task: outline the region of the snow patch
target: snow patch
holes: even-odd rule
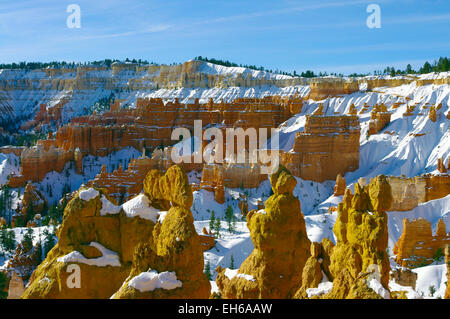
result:
[[[102,217],[103,216],[110,214],[117,214],[120,212],[121,208],[121,206],[117,206],[110,202],[103,194],[101,198],[102,206],[100,213]]]
[[[80,191],[79,194],[79,198],[84,201],[89,201],[97,197],[100,193],[96,190],[92,188],[88,188],[90,189],[85,189]]]
[[[159,273],[154,270],[147,272],[143,272],[129,281],[129,286],[133,287],[141,292],[145,292],[152,291],[156,289],[161,289],[170,290],[178,288],[182,286],[182,282],[177,279],[175,272],[169,272],[167,271]]]
[[[135,217],[140,217],[144,219],[150,220],[155,223],[158,221],[159,214],[159,210],[151,206],[148,197],[143,194],[141,194],[123,204],[122,207],[128,217],[132,218]]]
[[[225,276],[229,279],[231,280],[235,277],[240,278],[242,278],[249,281],[255,281],[255,278],[251,275],[238,273],[238,269],[232,269],[226,268],[225,272]]]
[[[331,291],[333,287],[333,283],[331,282],[323,282],[319,284],[317,288],[310,288],[306,290],[306,292],[308,296],[308,298],[311,298],[313,296],[318,296],[329,293]]]
[[[90,246],[97,248],[103,255],[100,257],[89,259],[85,257],[78,251],[74,251],[64,256],[57,259],[58,262],[67,263],[81,263],[86,264],[92,266],[103,267],[107,266],[120,267],[121,265],[119,258],[117,253],[106,248],[102,245],[96,242],[91,242]]]

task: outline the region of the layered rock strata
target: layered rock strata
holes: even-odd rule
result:
[[[306,120],[304,132],[296,134],[292,152],[280,153],[281,161],[294,175],[303,179],[321,182],[328,180],[335,180],[338,174],[344,175],[347,172],[356,170],[359,166],[359,148],[360,128],[357,116],[324,116],[312,115],[306,116]]]
[[[440,219],[437,225],[437,229],[435,234],[433,237],[431,223],[425,219],[415,219],[411,221],[406,218],[403,221],[403,231],[401,236],[394,247],[394,253],[396,256],[396,261],[399,265],[407,267],[415,267],[432,263],[436,258],[444,256],[444,252],[446,245],[450,244],[450,234],[447,233],[445,223],[443,219]]]

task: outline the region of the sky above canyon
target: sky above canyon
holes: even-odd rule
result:
[[[116,59],[134,58],[163,63],[183,62],[198,56],[219,58],[238,63],[254,65],[291,72],[310,70],[342,73],[371,72],[390,66],[404,69],[408,63],[416,68],[426,62],[450,55],[450,0],[374,0],[370,1],[356,0],[278,0],[261,0],[257,1],[227,0],[186,1],[172,0],[123,1],[113,0],[29,0],[0,0],[0,63],[60,60],[82,62],[107,58]],[[371,14],[366,11],[369,4],[378,4],[381,10],[381,28],[369,28],[365,22]],[[74,3],[80,7],[81,28],[69,28],[66,21],[73,12],[67,12],[67,7]]]

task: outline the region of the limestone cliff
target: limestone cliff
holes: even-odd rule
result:
[[[280,166],[279,170],[271,176],[270,180],[274,194],[265,203],[265,209],[257,211],[250,211],[247,216],[247,224],[250,231],[250,235],[255,247],[251,254],[242,264],[238,270],[217,268],[218,275],[216,281],[219,288],[224,298],[291,298],[302,285],[302,270],[310,254],[310,242],[306,234],[305,222],[301,212],[299,200],[293,196],[292,192],[296,184],[296,180],[286,168]]]

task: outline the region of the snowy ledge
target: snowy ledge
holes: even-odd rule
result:
[[[254,277],[251,275],[246,274],[242,274],[238,273],[238,269],[233,270],[233,269],[226,268],[225,271],[225,275],[228,279],[232,280],[234,277],[241,278],[242,278],[249,281],[256,281]]]
[[[143,194],[141,194],[123,204],[122,207],[128,217],[132,218],[133,217],[140,217],[144,219],[150,220],[156,224],[160,215],[160,211],[150,205],[150,200]]]
[[[121,208],[121,206],[117,206],[110,202],[103,194],[101,198],[102,206],[102,207],[100,211],[101,216],[104,216],[110,214],[117,214],[120,212]]]
[[[308,298],[311,298],[313,296],[318,296],[329,293],[332,289],[333,287],[333,283],[328,281],[329,282],[323,282],[319,284],[317,288],[312,288],[306,289],[306,291]]]
[[[80,191],[79,194],[79,198],[84,201],[89,201],[97,197],[100,193],[96,190],[92,188],[88,188],[90,189],[85,189]]]
[[[132,278],[129,282],[129,286],[133,287],[141,292],[145,292],[152,291],[156,289],[161,289],[170,290],[182,287],[182,282],[177,279],[175,272],[169,272],[167,271],[159,273],[153,269],[152,271],[139,273],[141,274]]]
[[[89,259],[85,257],[78,251],[74,251],[64,256],[57,259],[58,262],[67,263],[81,263],[86,264],[92,266],[103,267],[107,266],[120,267],[121,265],[119,258],[117,253],[106,248],[100,244],[96,242],[91,242],[90,246],[97,248],[103,255],[100,257]]]

